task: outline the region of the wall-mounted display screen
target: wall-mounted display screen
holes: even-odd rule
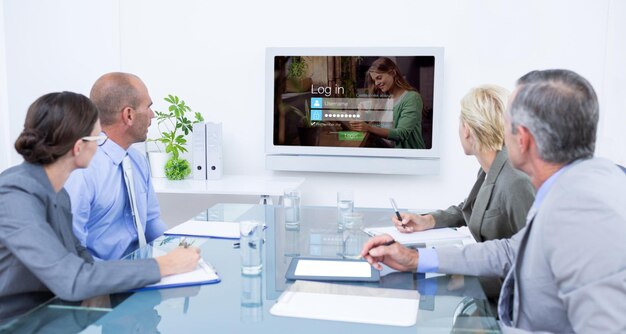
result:
[[[419,149],[430,149],[432,145],[434,71],[435,56],[321,56],[287,55],[274,57],[275,80],[274,85],[274,126],[273,145],[344,147],[361,147]]]
[[[298,170],[413,174],[436,173],[438,169],[438,126],[443,69],[443,48],[374,48],[268,48],[266,56],[266,158],[268,168],[278,170]]]

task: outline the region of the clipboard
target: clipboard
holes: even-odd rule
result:
[[[378,282],[380,279],[380,273],[367,262],[363,260],[339,259],[300,257],[293,258],[285,275],[286,279],[291,280],[326,281],[368,282]]]
[[[163,277],[160,281],[154,284],[148,285],[142,288],[136,289],[131,291],[140,291],[158,289],[171,288],[189,286],[219,283],[221,280],[214,268],[202,259],[201,258],[195,271]]]

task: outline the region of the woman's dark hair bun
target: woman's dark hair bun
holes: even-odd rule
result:
[[[74,143],[82,137],[90,134],[99,116],[98,109],[88,98],[80,94],[69,92],[62,92],[58,93],[50,93],[42,96],[32,103],[28,110],[23,130],[15,142],[15,149],[27,162],[45,165],[52,163],[72,149]]]
[[[20,155],[27,161],[32,163],[45,164],[51,163],[54,160],[51,153],[46,151],[46,147],[43,143],[45,139],[39,132],[34,129],[24,129],[15,142],[15,148]]]

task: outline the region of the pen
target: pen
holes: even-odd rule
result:
[[[394,199],[392,198],[390,198],[390,202],[392,207],[395,212],[397,218],[401,223],[404,228],[404,224],[402,222],[402,216],[400,214]]]
[[[194,241],[188,242],[187,243],[186,238],[184,238],[180,241],[179,246],[180,247],[182,247],[187,248],[192,245],[193,245]]]
[[[391,241],[386,242],[383,244],[381,245],[384,246],[389,246],[395,243],[396,242],[395,240],[391,240]]]

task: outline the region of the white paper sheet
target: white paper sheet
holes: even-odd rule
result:
[[[371,277],[371,266],[366,262],[340,261],[329,261],[303,260],[304,259],[298,261],[297,266],[293,275],[300,276],[333,277]]]
[[[397,230],[395,226],[388,226],[384,227],[365,228],[364,232],[372,236],[384,234],[389,234],[398,242],[405,245],[424,244],[428,244],[436,242],[458,240],[466,239],[468,238],[472,239],[471,234],[469,235],[461,230],[456,230],[452,228],[442,228],[410,233],[402,233]]]
[[[172,228],[164,233],[167,235],[181,235],[190,236],[213,237],[235,239],[239,239],[239,224],[235,222],[202,221],[190,220]]]
[[[145,289],[164,287],[173,287],[189,285],[194,285],[219,281],[219,277],[214,269],[201,258],[195,271],[163,277],[159,282],[145,287]]]
[[[412,326],[416,323],[419,303],[419,293],[415,290],[409,290],[387,289],[314,282],[297,281],[279,297],[276,303],[270,310],[271,315],[279,316],[325,320],[398,326]]]

